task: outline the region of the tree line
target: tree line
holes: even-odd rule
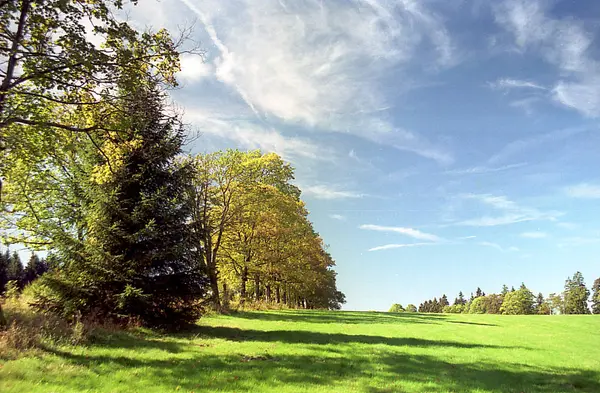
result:
[[[7,248],[5,252],[0,254],[0,297],[4,294],[11,282],[12,282],[15,288],[20,289],[31,283],[43,274],[48,271],[48,265],[45,259],[40,259],[38,255],[34,253],[32,253],[25,268],[17,251],[10,254],[10,250]]]
[[[5,244],[21,243],[34,250],[47,250],[53,267],[32,284],[33,306],[40,311],[57,313],[68,319],[80,314],[125,321],[134,319],[151,326],[173,327],[195,321],[208,306],[218,310],[232,301],[277,303],[292,307],[337,309],[346,299],[337,289],[333,260],[309,219],[298,188],[292,185],[294,169],[277,155],[232,150],[196,155],[184,154],[183,148],[190,135],[179,114],[168,101],[168,90],[176,87],[185,32],[175,40],[167,30],[140,32],[114,16],[113,10],[122,7],[121,1],[60,1],[14,0],[3,3],[1,16],[0,57],[6,60],[0,70],[0,223]]]
[[[418,312],[429,313],[493,314],[516,315],[526,315],[537,314],[541,315],[564,314],[600,314],[600,278],[595,280],[591,291],[586,287],[583,275],[577,271],[573,276],[567,278],[563,292],[558,294],[554,293],[550,294],[546,297],[540,292],[537,296],[523,283],[518,290],[513,287],[509,290],[505,284],[500,293],[487,295],[480,288],[467,300],[461,291],[451,306],[446,295],[423,302],[418,308]],[[397,312],[398,307],[390,312]]]

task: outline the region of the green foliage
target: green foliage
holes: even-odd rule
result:
[[[595,280],[592,288],[593,292],[592,297],[592,313],[595,314],[600,314],[600,278],[599,278]]]
[[[8,265],[10,261],[10,255],[7,248],[5,253],[0,252],[0,296],[4,293],[6,285],[8,281]]]
[[[519,315],[532,314],[534,311],[534,296],[529,289],[528,290],[523,284],[520,289],[513,292],[509,292],[504,298],[504,300],[500,310],[502,314],[509,315]]]
[[[12,281],[16,284],[18,288],[22,288],[23,285],[24,273],[23,265],[20,258],[19,254],[15,251],[10,258],[7,268],[7,277],[9,282]]]
[[[504,300],[504,296],[502,295],[495,294],[492,294],[485,296],[484,300],[485,304],[484,306],[487,314],[501,314],[501,308]]]
[[[409,313],[416,313],[418,311],[416,306],[412,304],[408,304],[405,311]]]
[[[590,313],[587,302],[591,292],[586,288],[583,276],[580,272],[576,272],[572,278],[568,278],[565,283],[564,300],[565,314],[588,314]]]
[[[443,310],[444,313],[455,314],[461,314],[467,309],[466,305],[460,304],[453,304],[455,305],[443,307],[445,308]]]
[[[469,313],[472,314],[483,314],[487,313],[487,310],[486,305],[487,307],[486,297],[484,297],[480,295],[480,296],[476,297],[471,303],[469,309]]]
[[[388,312],[392,313],[396,313],[405,312],[405,310],[403,306],[401,304],[395,303],[390,308]]]

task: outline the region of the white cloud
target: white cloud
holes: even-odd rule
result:
[[[471,236],[467,236],[459,237],[460,240],[467,240],[476,238],[476,236],[472,235]]]
[[[520,237],[532,239],[540,239],[548,237],[548,234],[544,232],[536,231],[532,231],[534,232],[524,232],[520,234]]]
[[[429,246],[434,244],[436,243],[412,243],[408,244],[389,244],[381,246],[374,247],[369,249],[368,251],[376,251],[392,249],[411,247]]]
[[[506,225],[522,222],[544,220],[554,221],[562,214],[561,212],[551,211],[544,212],[534,208],[521,206],[515,202],[510,200],[504,196],[495,196],[488,194],[465,194],[460,197],[468,200],[475,200],[480,203],[487,205],[503,213],[500,215],[490,216],[488,215],[471,219],[460,221],[454,224],[461,226],[473,226],[482,227]]]
[[[491,88],[501,90],[505,90],[517,88],[517,89],[521,89],[525,88],[543,90],[548,90],[545,87],[530,81],[521,80],[506,78],[496,80],[495,82],[489,82],[488,84]]]
[[[499,172],[522,167],[527,165],[527,163],[514,163],[516,164],[511,164],[503,166],[497,167],[476,166],[471,168],[450,170],[443,173],[455,175],[470,174],[483,174],[488,173]]]
[[[490,247],[502,252],[509,252],[507,251],[514,252],[518,251],[520,250],[516,247],[512,246],[507,248],[505,248],[496,243],[484,241],[477,243],[478,245],[486,247]]]
[[[600,199],[600,185],[597,185],[585,183],[582,183],[577,185],[566,188],[566,192],[568,196],[575,198],[588,199]]]
[[[343,190],[338,189],[336,186],[328,185],[320,184],[322,185],[304,186],[300,187],[304,195],[310,196],[316,199],[330,200],[339,199],[349,199],[362,198],[367,195],[353,191]]]
[[[397,4],[374,0],[358,0],[354,2],[291,1],[273,0],[262,1],[234,0],[226,2],[182,0],[192,12],[198,16],[218,52],[214,58],[216,78],[236,91],[259,117],[280,119],[289,123],[300,123],[315,129],[353,134],[376,143],[415,153],[444,164],[452,161],[452,155],[443,147],[438,147],[421,136],[402,129],[385,116],[381,108],[389,108],[378,79],[393,68],[396,75],[411,64],[417,53],[426,57],[437,67],[450,67],[458,61],[453,44],[446,31],[442,20],[420,3],[409,0],[404,0]]]
[[[389,232],[393,232],[398,233],[417,239],[422,240],[426,240],[434,242],[438,242],[443,241],[443,239],[435,235],[422,232],[418,230],[411,228],[400,227],[384,226],[369,224],[364,224],[359,227],[360,229],[376,231]]]
[[[214,71],[212,65],[206,62],[200,55],[183,54],[180,59],[181,65],[181,71],[177,75],[178,79],[184,82],[196,83],[212,75]]]
[[[345,221],[346,219],[346,217],[342,215],[338,214],[330,214],[329,217],[333,219],[341,221]]]
[[[230,119],[219,114],[195,110],[188,110],[183,118],[194,125],[203,133],[235,142],[240,147],[246,149],[259,149],[265,152],[274,152],[280,155],[285,159],[293,162],[299,159],[308,159],[322,161],[334,161],[336,156],[332,150],[304,138],[286,136],[272,128],[266,128],[261,125],[245,120]]]
[[[594,244],[600,243],[600,237],[596,236],[594,237],[570,237],[562,239],[558,245],[560,247],[576,247]]]
[[[580,227],[579,226],[579,225],[574,223],[566,222],[559,222],[561,223],[557,223],[556,226],[567,230],[574,230]]]
[[[600,64],[592,58],[589,50],[594,44],[592,34],[585,30],[583,23],[572,18],[554,19],[549,16],[546,8],[551,2],[536,0],[508,0],[495,7],[496,21],[514,36],[515,42],[520,52],[531,51],[539,54],[549,63],[557,67],[560,72],[560,79],[556,81],[551,93],[554,100],[567,107],[572,108],[589,117],[595,117],[600,116]]]
[[[505,160],[510,157],[522,152],[536,147],[543,144],[561,141],[571,137],[591,130],[591,127],[578,127],[576,128],[569,128],[561,129],[528,138],[520,139],[509,143],[496,154],[488,159],[488,163],[494,165]]]

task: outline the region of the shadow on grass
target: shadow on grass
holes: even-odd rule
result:
[[[462,324],[469,325],[488,326],[499,326],[495,324],[483,323],[472,322],[462,321],[455,321],[447,320],[449,321],[445,321],[445,322],[453,324]]]
[[[417,323],[434,324],[447,319],[449,317],[439,314],[398,313],[372,312],[359,312],[337,311],[333,313],[325,311],[272,311],[256,312],[252,312],[235,312],[231,314],[238,318],[255,320],[312,323],[329,324],[327,323],[343,324],[377,324],[400,323]]]
[[[188,348],[185,358],[170,356],[163,358],[135,358],[119,354],[111,355],[82,354],[52,349],[47,350],[65,362],[84,367],[100,378],[112,378],[115,373],[129,370],[131,377],[113,381],[129,391],[142,391],[151,387],[162,391],[207,392],[219,391],[228,392],[253,392],[259,390],[309,391],[319,389],[326,391],[344,391],[351,385],[355,391],[379,393],[388,392],[439,391],[466,392],[476,391],[497,393],[514,392],[538,392],[542,393],[567,392],[600,392],[600,373],[591,371],[561,368],[543,370],[518,364],[494,364],[483,362],[468,364],[453,364],[428,355],[411,355],[392,350],[375,353],[365,353],[349,350],[341,355],[324,350],[315,355],[281,354],[261,356],[247,356],[241,353],[224,355],[206,354],[200,350],[192,351]],[[78,391],[82,389],[97,389],[98,378],[88,378],[83,375],[60,379],[58,375],[47,375],[45,379],[50,388],[55,385],[62,391]],[[164,349],[157,342],[136,344],[141,347],[157,345],[157,349]],[[7,375],[6,378],[19,378],[19,375]],[[139,369],[143,373],[136,377]]]
[[[192,331],[180,335],[184,337],[195,336],[210,338],[218,338],[236,341],[247,341],[278,342],[290,344],[350,344],[354,343],[363,344],[382,344],[392,346],[438,347],[465,348],[529,349],[525,347],[509,346],[499,346],[483,344],[476,344],[442,340],[434,340],[406,337],[390,337],[370,335],[355,335],[317,332],[298,330],[275,330],[267,331],[246,329],[242,329],[231,327],[224,327],[198,326]]]

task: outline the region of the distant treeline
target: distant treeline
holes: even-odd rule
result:
[[[15,289],[21,289],[35,280],[49,270],[48,265],[44,259],[40,259],[38,255],[34,253],[32,253],[26,266],[24,266],[18,253],[13,251],[12,255],[8,249],[4,253],[0,253],[0,297],[5,293],[10,282]]]
[[[451,306],[446,295],[421,303],[418,309],[413,305],[408,305],[405,310],[400,304],[393,304],[388,312],[402,312],[441,313],[525,315],[532,314],[546,315],[559,314],[600,314],[600,278],[596,279],[592,287],[592,292],[586,287],[583,276],[579,271],[573,277],[569,277],[565,283],[565,290],[561,293],[553,293],[545,297],[541,292],[537,296],[523,283],[518,290],[513,287],[509,289],[505,284],[499,294],[487,294],[479,288],[466,299],[462,291],[458,295]],[[591,310],[588,304],[591,300]]]

